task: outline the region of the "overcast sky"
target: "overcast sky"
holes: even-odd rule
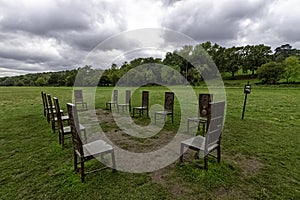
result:
[[[185,34],[200,43],[210,41],[227,47],[250,44],[263,44],[271,46],[273,50],[280,45],[288,43],[295,48],[300,48],[300,0],[184,0],[180,1],[172,0],[95,0],[88,1],[74,0],[0,0],[0,77],[47,71],[56,71],[76,68],[82,65],[83,61],[91,50],[104,40],[122,32],[145,28],[166,28]],[[101,51],[98,57],[108,63],[119,56],[124,57],[122,48],[106,48]],[[126,45],[134,47],[134,40],[128,40]],[[167,46],[170,42],[160,38],[160,42]]]

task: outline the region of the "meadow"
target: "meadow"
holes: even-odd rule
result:
[[[209,170],[205,171],[200,166],[203,161],[193,159],[193,153],[190,158],[191,162],[176,162],[165,168],[151,173],[130,173],[118,171],[114,173],[109,169],[86,175],[85,183],[80,183],[80,174],[73,172],[73,155],[71,141],[67,140],[67,147],[62,149],[58,142],[58,135],[53,133],[43,114],[41,90],[51,94],[59,99],[61,107],[66,111],[66,103],[72,101],[72,87],[0,87],[0,199],[196,199],[300,199],[300,87],[259,86],[253,85],[251,94],[248,96],[245,119],[241,120],[242,109],[244,99],[243,82],[226,87],[227,108],[225,126],[223,131],[221,147],[222,155],[221,163],[217,163],[216,159],[212,158],[209,161]],[[113,87],[97,87],[96,108],[105,109],[105,104],[110,98]],[[163,104],[163,94],[166,89],[162,87],[144,87],[140,90],[150,90],[150,102]],[[180,111],[175,104],[175,125],[168,123],[164,129],[175,132],[178,128]],[[100,165],[98,160],[88,162],[87,169],[96,168]],[[195,93],[207,92],[206,87],[194,87]],[[141,97],[136,93],[133,97],[133,104],[138,105]],[[136,123],[146,123],[150,120],[143,117],[139,119],[135,119]],[[190,107],[195,110],[197,106],[196,102]],[[106,129],[115,128],[115,125],[108,125]]]

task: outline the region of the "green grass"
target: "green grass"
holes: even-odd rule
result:
[[[252,93],[248,96],[245,119],[241,121],[241,113],[244,99],[243,88],[244,81],[233,85],[226,88],[227,102],[227,109],[225,127],[222,138],[222,160],[220,164],[213,158],[209,160],[209,171],[204,171],[201,167],[204,161],[193,159],[193,152],[187,152],[187,157],[191,162],[175,163],[162,170],[152,173],[141,173],[137,174],[121,172],[112,173],[109,169],[87,175],[85,184],[80,182],[80,174],[73,172],[73,155],[70,140],[66,140],[68,147],[62,150],[58,143],[58,136],[52,132],[51,127],[46,121],[42,113],[41,90],[59,98],[62,109],[66,109],[66,103],[72,101],[72,88],[64,87],[0,87],[0,199],[216,199],[300,199],[300,153],[300,87],[278,87],[252,86]],[[133,105],[140,105],[140,90],[150,90],[150,104],[163,104],[163,95],[167,88],[159,87],[143,87],[133,95]],[[105,104],[110,98],[112,87],[98,88],[95,103],[97,108],[105,108]],[[177,100],[175,106],[175,126],[167,123],[165,130],[177,132],[180,112]],[[100,165],[96,159],[88,164],[87,169],[96,168]],[[147,124],[150,120],[144,117],[140,119],[135,119],[136,123]],[[192,117],[197,107],[197,101],[190,104]],[[204,86],[195,88],[196,93],[207,92]],[[105,129],[116,128],[115,124],[106,124]]]

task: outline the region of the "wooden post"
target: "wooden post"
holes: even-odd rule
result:
[[[242,115],[242,121],[244,118],[245,109],[246,107],[247,95],[251,93],[251,85],[249,84],[249,80],[248,83],[245,85],[244,90],[245,98],[244,99],[244,103]]]
[[[242,115],[242,119],[244,119],[244,115],[246,106],[247,97],[247,93],[245,94],[244,103]]]

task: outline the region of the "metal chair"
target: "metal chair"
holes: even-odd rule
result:
[[[169,115],[173,116],[172,117],[172,123],[174,123],[174,117],[173,113],[174,109],[174,93],[172,92],[165,92],[165,93],[164,110],[162,111],[156,111],[154,115],[155,125],[156,123],[157,115],[162,115],[164,120],[164,124],[166,121],[166,117]]]
[[[106,109],[112,110],[111,109],[111,107],[113,104],[115,108],[118,104],[118,90],[114,90],[113,93],[113,101],[106,102]]]
[[[122,111],[127,110],[128,107],[130,112],[131,110],[131,92],[130,90],[126,90],[125,101],[125,103],[123,104],[117,104],[118,111],[119,111],[119,107],[123,108],[122,109]]]
[[[57,113],[56,115],[58,123],[58,128],[59,140],[59,144],[61,144],[63,149],[64,146],[65,136],[68,135],[72,136],[71,135],[71,128],[69,124],[69,120],[68,119],[68,124],[66,127],[63,120],[62,121],[62,116],[61,112],[57,112],[60,110],[60,107],[58,99],[55,96],[53,99],[55,107],[56,113]],[[86,131],[85,127],[83,127],[80,123],[80,130],[84,132],[84,140],[86,144],[87,139],[86,135]]]
[[[94,158],[97,156],[102,156],[106,154],[111,154],[112,160],[112,167],[114,172],[115,170],[115,158],[114,151],[113,147],[102,140],[97,140],[89,143],[83,144],[81,137],[81,133],[76,106],[73,104],[68,103],[67,105],[68,111],[68,113],[70,117],[70,122],[74,152],[74,170],[77,171],[78,169],[78,164],[80,164],[81,180],[81,182],[84,182],[86,173],[85,172],[84,164],[85,162]],[[95,171],[95,170],[88,172],[90,173]]]
[[[45,96],[43,91],[41,91],[42,100],[43,104],[43,113],[46,118],[47,112],[47,108],[46,104],[45,100],[46,102]]]
[[[57,115],[56,111],[57,112],[55,107],[53,106],[52,99],[50,94],[47,94],[48,101],[49,107],[49,111],[51,124],[53,132],[55,132],[56,127],[58,127],[58,122]],[[67,121],[69,120],[69,116],[65,115],[62,115],[61,117],[62,121]],[[64,112],[60,110],[60,114]]]
[[[53,106],[51,109],[50,109],[47,98],[47,94],[45,93],[43,93],[44,99],[43,97],[44,101],[46,110],[46,118],[48,123],[50,123],[50,119]]]
[[[188,148],[197,151],[199,156],[204,157],[204,169],[207,170],[208,168],[208,156],[215,150],[217,150],[217,159],[219,163],[221,159],[221,150],[220,145],[222,130],[223,129],[224,117],[225,103],[223,100],[222,102],[218,102],[210,103],[211,114],[208,119],[209,123],[208,129],[205,137],[199,135],[181,142],[180,155],[180,163],[181,161],[182,163],[183,159],[184,148]]]
[[[207,122],[207,118],[210,113],[208,112],[210,112],[208,108],[209,107],[209,103],[213,101],[213,95],[211,94],[199,94],[198,105],[198,117],[190,118],[187,119],[187,131],[189,134],[190,126],[190,122],[193,122],[197,124],[198,130],[200,130],[200,126],[202,123],[203,127],[203,132],[205,131],[205,127],[207,128],[206,126]],[[194,125],[193,127],[195,127]]]
[[[140,117],[142,113],[143,115],[143,111],[146,110],[147,114],[148,117],[149,115],[149,108],[148,110],[149,102],[149,91],[142,91],[142,106],[138,107],[133,107],[133,116],[134,118],[135,111],[139,111],[139,115]]]
[[[78,106],[78,104],[79,106],[80,104],[82,109],[79,110],[85,110],[89,109],[87,107],[87,103],[84,101],[83,96],[82,90],[74,90],[74,99],[75,105],[79,111]]]

